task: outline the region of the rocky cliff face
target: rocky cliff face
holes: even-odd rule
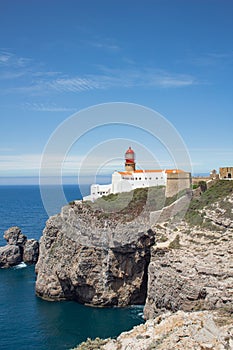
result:
[[[20,227],[14,226],[5,231],[4,236],[7,242],[7,245],[3,247],[0,247],[0,268],[6,268],[17,265],[22,261],[29,264],[34,264],[37,262],[39,253],[39,242],[34,239],[30,239],[28,240],[26,236],[22,233]]]
[[[233,235],[233,217],[232,212],[233,194],[222,200],[214,203],[210,206],[200,209],[201,219],[203,220],[201,226],[191,226],[185,222],[182,222],[177,225],[169,226],[165,225],[157,226],[157,237],[166,242],[157,244],[152,249],[151,259],[148,271],[148,291],[144,314],[147,319],[155,317],[157,314],[167,310],[175,311],[179,310],[192,311],[205,309],[210,310],[218,308],[227,310],[233,314],[233,247],[232,243]]]
[[[152,320],[148,321],[144,324],[134,327],[131,331],[122,333],[117,339],[112,339],[100,340],[102,339],[89,340],[76,348],[76,350],[93,350],[97,349],[102,350],[168,350],[174,349],[179,350],[205,350],[209,349],[216,350],[228,350],[233,349],[233,328],[232,321],[229,316],[219,312],[212,312],[208,311],[188,313],[179,311],[174,314],[168,312]]]
[[[100,213],[92,211],[87,205],[77,202],[63,208],[60,214],[50,218],[47,222],[40,243],[40,254],[36,269],[37,274],[36,289],[37,295],[47,300],[61,300],[66,299],[94,305],[109,306],[117,305],[124,306],[131,304],[141,304],[145,302],[147,287],[147,270],[150,259],[150,248],[154,243],[154,233],[141,218],[139,221],[121,223],[117,220],[110,220]]]
[[[174,312],[178,310],[191,311],[209,309],[223,308],[232,312],[233,306],[233,270],[232,259],[233,217],[232,210],[233,196],[231,192],[227,195],[205,207],[203,194],[201,200],[191,203],[192,210],[188,213],[187,220],[163,222],[150,227],[148,216],[139,215],[132,221],[128,221],[122,216],[110,216],[79,201],[63,208],[61,214],[49,218],[40,243],[40,256],[36,268],[37,273],[36,290],[37,295],[43,298],[51,300],[60,300],[67,299],[89,304],[105,306],[139,304],[146,302],[144,313],[146,319],[152,318],[165,311],[169,310]],[[210,193],[222,192],[222,187],[216,189],[212,188]],[[209,193],[206,194],[206,202],[210,202]]]

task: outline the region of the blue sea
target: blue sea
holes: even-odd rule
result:
[[[74,302],[48,302],[35,297],[35,277],[34,266],[20,267],[0,270],[0,350],[7,350],[55,350],[70,349],[88,338],[101,337],[99,338],[115,337],[123,331],[131,329],[135,325],[143,322],[142,316],[143,306],[137,306],[126,308],[97,308],[87,307]],[[10,186],[0,186],[0,246],[6,245],[2,233],[11,226],[19,226],[27,237],[39,239],[48,217],[41,200],[39,187],[35,185],[29,186]],[[81,198],[79,187],[75,185],[65,185],[64,190],[67,202]],[[51,186],[51,190],[56,193],[55,188]],[[61,208],[53,208],[58,212]],[[87,186],[85,194],[89,192]]]

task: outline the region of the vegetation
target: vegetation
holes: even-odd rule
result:
[[[169,246],[167,247],[170,249],[180,249],[181,245],[180,244],[180,238],[179,234],[177,234],[174,240],[170,242]]]
[[[165,201],[165,205],[163,206],[168,206],[170,205],[177,200],[183,196],[189,193],[190,191],[189,189],[185,189],[178,192],[178,193],[171,197],[167,197]]]
[[[89,202],[85,202],[95,213],[100,219],[116,219],[120,221],[132,221],[136,217],[141,214],[143,210],[146,212],[155,211],[163,208],[165,203],[165,187],[161,186],[145,188],[138,188],[133,191],[114,194],[111,194],[107,196],[104,196],[98,199],[93,203]]]
[[[189,191],[183,190],[177,194],[172,197],[166,198],[165,195],[165,186],[154,186],[156,187],[143,188],[139,188],[132,191],[114,194],[103,196],[95,201],[94,203],[90,202],[83,202],[88,206],[94,211],[96,216],[100,219],[110,219],[117,220],[120,222],[127,222],[131,221],[141,214],[142,212],[146,215],[150,212],[160,210],[164,207],[169,205],[184,195]]]
[[[200,187],[201,191],[204,192],[207,190],[207,185],[206,181],[199,181],[198,183],[198,187]]]
[[[195,198],[191,200],[189,208],[186,213],[185,217],[189,224],[193,225],[202,226],[203,224],[208,225],[204,219],[204,213],[198,212],[205,207],[209,207],[217,201],[222,201],[229,195],[233,193],[233,181],[219,180],[213,186],[208,189],[202,194],[200,198]],[[225,206],[228,206],[229,214],[231,213],[231,206],[229,202],[225,202]]]
[[[77,347],[72,350],[101,350],[104,344],[105,345],[107,343],[108,339],[104,339],[97,338],[93,340],[92,341],[89,337],[86,341],[82,343]]]

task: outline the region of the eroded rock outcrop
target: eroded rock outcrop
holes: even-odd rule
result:
[[[3,247],[0,247],[0,265],[1,269],[2,267],[7,268],[19,264],[22,260],[21,252],[19,247],[15,245],[7,245]]]
[[[167,225],[157,226],[157,243],[153,248],[151,252],[151,259],[148,271],[148,291],[144,314],[147,319],[153,318],[160,313],[169,310],[174,312],[178,310],[191,311],[207,309],[208,310],[219,309],[224,308],[233,314],[233,247],[232,243],[233,237],[232,203],[233,195],[224,198],[222,203],[219,201],[199,211],[203,220],[201,226],[191,226],[186,222],[182,222],[176,225]],[[159,243],[160,237],[165,243]]]
[[[22,261],[29,264],[34,264],[37,262],[39,253],[39,242],[34,239],[27,240],[27,237],[22,233],[20,227],[14,226],[4,232],[4,237],[7,241],[7,245],[3,247],[0,247],[0,268],[6,268],[17,265]]]
[[[51,300],[60,300],[67,299],[94,305],[109,306],[117,305],[122,306],[133,304],[141,304],[145,302],[147,286],[147,269],[150,259],[150,248],[154,243],[154,234],[143,219],[122,223],[110,219],[101,213],[92,211],[87,205],[77,202],[63,208],[60,214],[50,218],[47,222],[40,243],[40,254],[36,269],[37,274],[36,289],[37,296]]]
[[[229,316],[221,312],[212,312],[208,311],[188,313],[179,311],[174,314],[168,312],[152,320],[147,321],[146,323],[135,327],[130,332],[124,332],[116,339],[111,339],[103,340],[97,339],[93,341],[89,340],[85,343],[83,343],[75,350],[80,350],[87,349],[92,350],[96,349],[103,350],[154,350],[152,349],[169,350],[173,349],[180,350],[202,350],[206,349],[221,350],[228,350],[233,349],[233,325]]]
[[[30,264],[36,264],[39,254],[39,243],[37,240],[33,239],[30,239],[26,241],[23,248],[23,259],[22,257],[23,262]]]

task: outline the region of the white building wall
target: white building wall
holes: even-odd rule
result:
[[[89,200],[93,201],[105,195],[112,193],[114,194],[124,192],[128,192],[135,189],[139,188],[143,188],[155,186],[166,186],[167,175],[165,171],[161,170],[156,172],[131,172],[133,173],[121,172],[122,173],[115,171],[112,175],[112,183],[107,185],[103,185],[95,184],[91,185],[91,191],[90,195],[83,198],[83,200]]]
[[[90,200],[90,201],[94,201],[99,198],[105,195],[108,195],[113,192],[111,192],[112,188],[112,184],[102,185],[96,184],[92,184],[90,188],[90,195],[88,196],[83,197],[84,202],[85,201]]]

